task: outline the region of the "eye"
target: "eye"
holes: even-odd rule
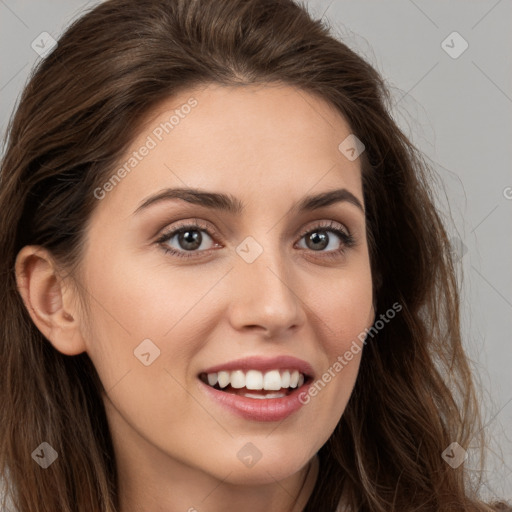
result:
[[[214,229],[208,225],[196,221],[184,223],[164,232],[156,242],[163,248],[165,252],[181,258],[199,257],[202,253],[207,252],[212,248],[220,245],[214,242],[211,233],[215,238],[219,238]],[[324,258],[338,258],[344,254],[347,249],[355,245],[356,241],[350,233],[333,220],[315,226],[302,234],[300,240],[305,239],[305,247],[300,248],[317,253]],[[211,243],[208,248],[208,239]],[[202,245],[206,242],[207,248]]]
[[[305,249],[321,253],[323,257],[338,257],[343,254],[349,248],[355,246],[355,239],[348,231],[342,228],[336,223],[331,221],[324,224],[320,224],[302,234],[301,239],[305,238]],[[334,236],[329,236],[329,233],[334,234]]]
[[[201,224],[196,221],[195,222],[177,226],[171,230],[164,233],[156,242],[160,244],[166,253],[170,253],[179,257],[193,257],[197,255],[193,253],[208,251],[209,247],[202,247],[202,250],[199,250],[205,241],[213,241],[208,231],[210,227]],[[174,246],[170,245],[174,241]]]

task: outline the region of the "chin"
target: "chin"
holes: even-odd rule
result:
[[[236,485],[260,485],[271,484],[285,479],[292,476],[303,468],[309,461],[311,457],[306,455],[301,456],[292,448],[283,453],[278,450],[267,448],[266,450],[262,449],[261,457],[257,461],[256,459],[244,461],[243,452],[241,457],[227,460],[215,466],[215,473],[221,467],[224,472],[220,477],[226,483],[230,483]],[[225,481],[224,479],[229,472],[231,472]],[[291,454],[296,456],[291,458]]]

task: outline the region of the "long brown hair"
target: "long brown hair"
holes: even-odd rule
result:
[[[70,25],[54,50],[39,63],[25,89],[8,129],[0,179],[0,273],[3,279],[0,291],[0,474],[17,512],[118,512],[117,475],[112,442],[101,397],[103,386],[87,353],[69,357],[55,350],[31,321],[16,286],[14,265],[17,253],[25,244],[45,246],[72,277],[77,275],[87,222],[97,203],[93,191],[110,177],[146,113],[160,102],[187,88],[214,83],[230,85],[281,82],[318,95],[338,109],[367,150],[360,156],[377,317],[397,301],[404,309],[367,343],[353,394],[332,436],[319,451],[320,473],[306,512],[334,512],[342,495],[353,511],[487,511],[492,509],[479,500],[463,464],[453,469],[440,455],[454,441],[466,449],[471,441],[485,447],[475,390],[460,335],[458,283],[446,231],[434,204],[435,173],[390,117],[390,95],[375,69],[331,34],[323,22],[311,18],[304,5],[290,0],[107,0]],[[59,461],[43,471],[33,460],[32,452],[45,441],[59,453]]]

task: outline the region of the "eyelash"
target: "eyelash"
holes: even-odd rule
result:
[[[211,227],[196,221],[185,223],[163,233],[155,242],[163,247],[164,252],[182,258],[192,258],[197,257],[193,253],[200,253],[209,251],[179,251],[164,245],[164,243],[169,241],[175,236],[183,232],[190,230],[206,231],[212,239],[217,237],[217,233]],[[331,221],[325,223],[321,223],[309,229],[301,234],[299,240],[305,236],[313,233],[317,231],[325,231],[334,232],[340,238],[342,243],[339,249],[329,251],[325,252],[322,257],[330,259],[334,259],[345,253],[346,249],[353,247],[356,243],[354,238],[350,233],[339,228],[335,222]],[[321,253],[324,251],[311,251]]]

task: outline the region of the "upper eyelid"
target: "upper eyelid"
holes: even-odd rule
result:
[[[194,228],[201,231],[211,231],[215,235],[220,236],[217,229],[212,226],[211,224],[195,220],[191,221],[184,221],[178,222],[178,226],[168,227],[164,228],[158,236],[158,238],[174,236],[182,230],[189,228]]]
[[[312,230],[320,228],[328,231],[329,229],[336,228],[340,229],[344,231],[349,235],[351,234],[351,230],[344,224],[338,221],[332,220],[320,220],[318,221],[311,221],[311,223],[308,223],[308,227],[305,227],[303,230],[299,231],[301,237],[302,236]]]

